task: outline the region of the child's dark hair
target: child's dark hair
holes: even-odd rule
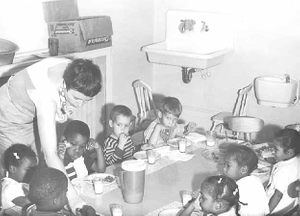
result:
[[[67,139],[71,137],[73,135],[79,134],[83,136],[84,137],[90,138],[90,130],[87,124],[79,120],[73,120],[67,125],[64,131],[64,135]]]
[[[233,158],[237,163],[239,167],[243,167],[246,166],[248,170],[248,174],[249,174],[254,170],[257,168],[258,162],[258,157],[254,151],[250,148],[244,145],[234,145],[234,144],[229,146],[225,154],[226,157],[233,157]]]
[[[180,102],[177,98],[173,97],[165,97],[162,101],[161,103],[160,110],[163,114],[167,114],[168,113],[173,115],[177,117],[178,118],[181,114],[182,110],[182,106]]]
[[[115,121],[118,115],[122,115],[127,117],[132,118],[132,112],[127,106],[121,105],[117,105],[115,106],[114,106],[110,113],[110,119],[113,121]]]
[[[10,166],[12,166],[19,167],[23,162],[24,158],[26,158],[37,161],[36,155],[35,153],[30,147],[23,144],[14,144],[5,150],[3,159],[4,167],[8,172]]]
[[[29,193],[28,197],[30,201],[38,206],[45,206],[49,207],[53,201],[53,199],[59,197],[62,193],[67,191],[68,186],[68,180],[65,174],[61,171],[57,169],[48,167],[44,167],[39,169],[34,173],[34,175],[29,184]],[[55,210],[61,210],[59,209],[52,209]]]
[[[68,89],[73,89],[85,95],[86,96],[92,97],[98,94],[100,91],[102,87],[102,79],[101,72],[98,66],[99,65],[94,64],[92,60],[79,58],[72,61],[67,67],[64,72],[63,78],[65,82],[67,91]]]
[[[226,208],[226,212],[230,210],[232,206],[235,206],[235,211],[237,216],[240,216],[238,212],[240,207],[239,196],[239,191],[238,186],[234,180],[226,176],[222,175],[217,175],[219,176],[211,176],[205,179],[201,186],[201,190],[206,192],[211,196],[213,197],[214,201],[218,201],[222,202],[225,206]]]
[[[282,129],[275,134],[274,141],[275,141],[283,148],[285,153],[290,149],[293,149],[295,153],[295,155],[298,155],[300,152],[300,133],[297,131],[293,129]]]

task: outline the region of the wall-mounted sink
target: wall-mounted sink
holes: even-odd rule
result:
[[[222,63],[225,55],[233,50],[234,38],[232,16],[228,14],[205,12],[175,10],[167,11],[166,22],[166,37],[164,41],[142,47],[142,51],[146,53],[148,61],[154,63],[201,69],[208,68]]]
[[[146,52],[149,63],[150,62],[162,64],[193,68],[202,69],[208,68],[219,64],[223,62],[224,56],[232,50],[227,48],[210,47],[204,44],[201,49],[197,49],[197,47],[189,48],[175,49],[169,46],[168,46],[166,42],[161,42],[155,44],[149,45],[142,48],[142,51]]]

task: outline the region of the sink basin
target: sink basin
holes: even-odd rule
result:
[[[188,67],[202,69],[211,67],[219,64],[223,62],[225,54],[230,53],[232,49],[215,47],[210,47],[206,45],[198,49],[195,47],[183,47],[180,49],[173,48],[172,46],[168,46],[166,42],[158,43],[143,47],[142,50],[147,53],[147,57],[149,62],[184,67]]]
[[[289,77],[287,81],[287,76],[262,76],[254,79],[254,91],[257,102],[260,105],[276,107],[284,108],[294,106],[299,102],[299,88],[300,83],[297,79]]]
[[[232,19],[231,15],[218,13],[204,12],[177,10],[171,10],[167,12],[166,21],[166,37],[164,41],[144,46],[141,50],[146,53],[148,61],[154,63],[201,69],[208,68],[222,63],[226,54],[233,51],[233,36]],[[192,23],[188,29],[182,28],[182,25],[187,21]]]

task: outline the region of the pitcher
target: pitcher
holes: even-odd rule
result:
[[[128,203],[139,203],[143,200],[145,183],[145,176],[146,164],[144,161],[140,160],[127,160],[129,161],[125,161],[121,164],[122,170],[120,174],[121,188],[124,201]]]

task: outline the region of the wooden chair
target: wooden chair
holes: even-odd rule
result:
[[[157,118],[157,113],[155,105],[153,100],[152,91],[150,87],[147,84],[140,80],[135,80],[137,81],[134,81],[132,85],[133,85],[134,91],[136,98],[138,106],[138,111],[137,118],[138,116],[137,124],[138,130],[145,130],[149,124],[151,122],[155,119]]]
[[[238,90],[238,95],[234,105],[233,111],[231,112],[221,112],[211,117],[212,123],[211,129],[209,130],[215,130],[219,127],[220,127],[220,131],[218,132],[222,133],[223,130],[226,123],[225,120],[226,119],[229,117],[234,116],[245,116],[246,114],[246,109],[248,96],[252,88],[252,83]]]
[[[264,121],[261,119],[249,116],[231,116],[233,117],[228,117],[224,120],[227,124],[229,129],[232,131],[236,132],[236,138],[239,138],[239,133],[243,133],[244,135],[244,140],[247,141],[251,143],[252,141],[251,137],[251,133],[255,133],[259,132],[262,128],[264,124]]]

